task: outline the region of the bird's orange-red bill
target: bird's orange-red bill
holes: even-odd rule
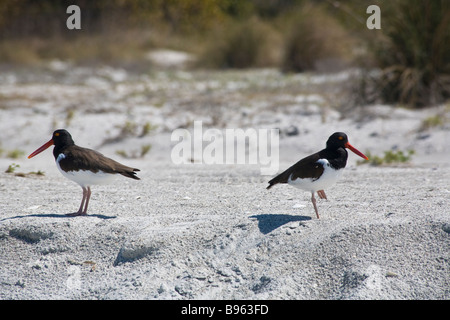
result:
[[[369,158],[361,152],[352,146],[351,144],[347,142],[345,145],[345,147],[349,149],[353,152],[366,160],[369,160]]]
[[[54,144],[53,140],[52,139],[37,149],[32,153],[28,156],[28,160],[29,159],[40,153],[48,148]]]

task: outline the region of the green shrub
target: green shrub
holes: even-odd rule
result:
[[[417,107],[421,107],[441,103],[450,97],[450,0],[421,0],[412,2],[407,0],[397,0],[395,1],[379,1],[382,16],[380,36],[376,37],[371,49],[381,70],[381,76],[377,78],[375,84],[384,103],[399,103]]]
[[[368,161],[357,161],[357,165],[365,164],[369,164],[374,166],[387,165],[403,164],[411,161],[412,157],[416,152],[413,150],[409,150],[405,153],[400,150],[395,152],[390,150],[384,152],[384,156],[373,155],[368,151],[365,153],[370,160]]]
[[[284,49],[284,54],[282,59],[281,66],[283,71],[301,72],[306,71],[338,70],[348,65],[351,54],[351,48],[352,39],[342,26],[320,6],[309,5],[305,5],[289,18],[290,21],[285,40]]]
[[[259,19],[255,17],[241,21],[236,19],[231,20],[220,26],[213,32],[211,37],[202,56],[199,60],[200,66],[218,68],[247,68],[274,65],[277,63],[277,54],[276,50],[277,38],[277,34],[270,26]]]

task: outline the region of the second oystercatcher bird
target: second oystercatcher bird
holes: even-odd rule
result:
[[[63,129],[53,131],[52,139],[43,145],[28,156],[29,159],[40,153],[54,144],[53,154],[55,158],[57,167],[65,177],[79,184],[83,190],[83,198],[78,212],[67,214],[69,216],[73,216],[86,215],[89,201],[91,194],[91,185],[109,183],[118,174],[134,179],[141,180],[136,176],[136,172],[141,170],[126,166],[104,156],[100,153],[90,149],[76,146],[69,132]]]
[[[311,200],[314,207],[317,218],[320,219],[314,195],[316,191],[321,199],[327,199],[324,189],[335,183],[340,176],[347,163],[348,154],[346,148],[368,161],[368,157],[356,149],[348,142],[348,138],[346,134],[342,132],[336,132],[330,136],[326,144],[326,148],[320,151],[302,159],[292,166],[271,180],[270,179],[268,189],[279,183],[286,183],[295,187],[311,192],[312,195]]]

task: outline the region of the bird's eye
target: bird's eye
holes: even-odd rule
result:
[[[339,140],[343,140],[344,138],[341,136],[338,137]]]
[[[55,133],[55,136],[59,136],[61,134],[59,133]]]

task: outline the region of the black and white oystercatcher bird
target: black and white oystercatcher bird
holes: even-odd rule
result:
[[[78,212],[67,214],[69,216],[73,216],[86,215],[91,192],[90,185],[109,183],[116,174],[120,174],[133,179],[140,180],[136,175],[136,171],[140,171],[139,169],[128,167],[102,155],[101,153],[93,150],[77,146],[74,142],[69,132],[63,129],[53,131],[52,139],[43,145],[28,156],[29,159],[40,153],[54,144],[53,154],[58,168],[65,177],[79,184],[83,190],[83,198]]]
[[[295,187],[311,192],[312,196],[311,199],[318,219],[319,215],[314,194],[316,191],[321,199],[327,199],[324,189],[335,183],[340,176],[347,163],[348,154],[345,148],[347,148],[366,160],[369,158],[352,146],[348,141],[347,134],[340,132],[336,132],[330,136],[326,144],[326,148],[299,161],[285,171],[269,181],[268,189],[279,183],[286,183]]]

